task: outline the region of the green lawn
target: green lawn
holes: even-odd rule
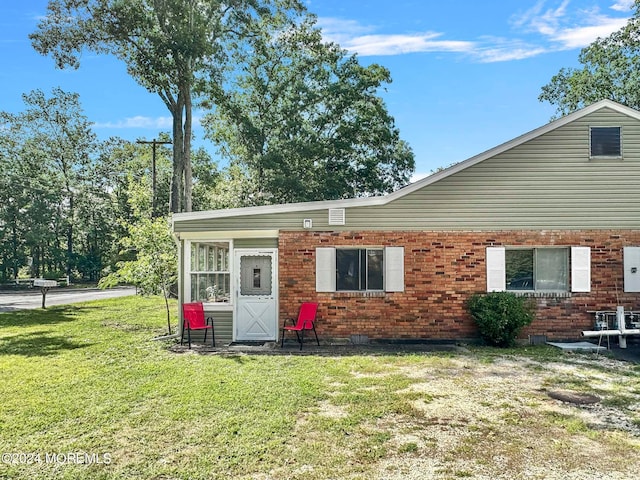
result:
[[[561,475],[563,467],[575,472],[618,472],[624,479],[628,468],[617,464],[632,455],[637,466],[640,461],[640,443],[633,431],[593,428],[574,407],[561,406],[546,397],[542,388],[588,389],[585,377],[600,381],[595,392],[630,418],[631,424],[640,422],[633,409],[640,408],[640,370],[631,366],[612,374],[598,365],[599,359],[565,357],[546,348],[500,354],[482,350],[452,354],[368,355],[357,356],[279,355],[206,355],[171,352],[169,343],[150,340],[165,332],[166,314],[162,300],[130,297],[26,312],[0,314],[0,478],[21,479],[55,478],[82,479],[119,478],[180,479],[315,479],[402,478],[408,464],[432,473],[427,478],[473,478],[476,472],[507,472],[506,478],[557,478],[529,476],[522,455],[535,455],[535,463],[546,462]],[[495,456],[486,453],[494,435],[501,437],[500,456],[507,458],[510,471],[495,465]],[[548,434],[549,450],[526,452]],[[520,372],[523,378],[540,379],[528,386],[508,372]],[[588,461],[589,449],[602,453],[607,458]],[[563,446],[569,451],[555,465],[554,458]],[[621,380],[611,387],[606,375],[618,375]],[[579,456],[575,446],[585,450],[584,458]]]

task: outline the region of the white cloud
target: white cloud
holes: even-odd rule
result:
[[[484,47],[473,53],[482,63],[490,63],[520,60],[537,56],[547,52],[548,51],[544,47],[520,45],[499,45],[495,46]]]
[[[484,63],[518,60],[538,55],[544,52],[544,49],[534,45],[528,45],[520,41],[512,41],[504,39],[489,37],[473,41],[443,39],[443,33],[435,32],[430,32],[406,34],[359,34],[365,32],[369,32],[373,28],[362,26],[353,20],[345,21],[333,19],[320,19],[318,23],[323,29],[323,39],[337,42],[348,51],[364,56],[383,56],[413,53],[441,52],[446,53],[460,53],[469,55]]]
[[[435,40],[443,34],[431,32],[419,34],[368,35],[352,38],[341,44],[342,47],[363,56],[378,55],[394,55],[421,52],[467,52],[473,50],[475,45],[473,42],[444,40]]]
[[[610,8],[617,11],[619,11],[626,12],[631,11],[635,3],[635,0],[617,0]]]
[[[324,40],[337,43],[344,47],[343,43],[346,43],[352,39],[365,34],[371,33],[375,31],[375,27],[362,25],[358,21],[352,20],[348,20],[330,17],[319,17],[316,24],[322,29],[322,33]]]
[[[98,128],[128,129],[133,128],[153,128],[164,129],[172,127],[172,117],[158,117],[154,118],[143,116],[133,116],[135,117],[130,117],[114,122],[97,122],[93,125]]]
[[[600,13],[599,7],[588,10],[569,11],[569,0],[563,0],[559,5],[545,9],[546,0],[540,0],[535,6],[523,13],[515,16],[511,20],[512,26],[523,30],[523,33],[535,33],[542,36],[541,40],[550,42],[548,50],[565,50],[586,47],[598,38],[606,37],[626,24],[628,17],[611,16]],[[610,7],[617,11],[628,11],[634,0],[619,0]]]
[[[627,22],[627,18],[610,18],[602,17],[602,19],[594,25],[572,28],[567,28],[556,32],[550,36],[553,41],[557,42],[565,49],[582,48],[587,46],[598,38],[604,38],[623,27]]]
[[[634,0],[613,0],[610,9],[620,12],[626,12],[625,17],[618,14],[603,14],[597,7],[590,10],[572,10],[570,0],[539,0],[531,8],[512,17],[509,23],[515,35],[511,38],[485,36],[474,39],[451,39],[441,32],[434,32],[379,34],[375,26],[361,24],[354,20],[346,20],[335,18],[319,18],[318,23],[326,40],[335,42],[351,52],[366,56],[435,52],[463,54],[484,63],[512,61],[535,57],[549,52],[582,48],[588,45],[600,37],[605,37],[625,25],[629,17],[628,10],[634,6]]]
[[[523,29],[527,32],[537,32],[543,35],[551,35],[557,30],[560,23],[567,13],[567,7],[570,0],[564,0],[560,5],[555,8],[550,8],[544,11],[545,0],[540,0],[533,7],[521,14],[512,16],[511,23],[514,27]]]
[[[363,25],[354,20],[347,20],[329,17],[319,17],[317,24],[322,30],[323,38],[327,41],[335,42],[352,53],[357,53],[362,56],[385,55],[395,55],[422,52],[466,52],[474,49],[474,42],[451,40],[436,40],[443,33],[433,32],[389,34],[375,34],[376,27],[368,25]]]

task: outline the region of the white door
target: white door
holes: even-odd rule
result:
[[[262,249],[258,250],[236,249],[234,254],[236,283],[236,305],[234,331],[234,341],[266,341],[277,340],[277,328],[278,324],[277,307],[277,249]]]

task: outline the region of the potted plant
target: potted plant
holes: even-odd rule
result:
[[[208,298],[209,301],[217,302],[217,301],[221,300],[224,295],[224,293],[222,289],[220,289],[217,285],[213,285],[206,288],[206,291]]]

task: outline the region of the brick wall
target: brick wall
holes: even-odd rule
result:
[[[318,334],[325,338],[347,338],[353,334],[363,334],[372,339],[470,339],[478,336],[473,320],[466,311],[465,302],[471,294],[486,291],[485,251],[487,246],[591,246],[591,292],[537,298],[537,319],[520,335],[546,335],[550,339],[578,339],[581,331],[593,327],[593,316],[588,310],[615,309],[615,305],[624,305],[626,309],[640,309],[640,294],[623,294],[622,246],[640,246],[640,231],[539,231],[453,232],[281,232],[279,242],[280,318],[295,317],[301,301],[316,301],[320,303],[319,311]],[[403,246],[405,255],[405,291],[398,293],[319,293],[315,291],[315,247],[368,246],[372,247]]]

